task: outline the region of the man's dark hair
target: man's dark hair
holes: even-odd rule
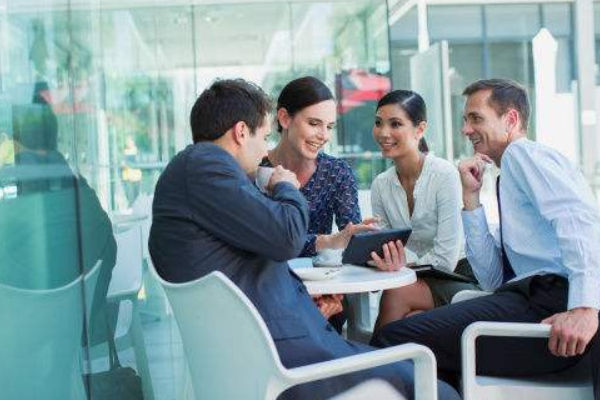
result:
[[[305,108],[321,102],[334,99],[333,95],[329,88],[321,81],[315,77],[311,76],[306,76],[290,81],[282,90],[277,101],[277,110],[283,107],[291,118],[301,110]],[[278,132],[282,132],[283,129],[278,120],[277,122]]]
[[[221,137],[239,121],[245,122],[253,136],[259,126],[265,122],[265,118],[272,108],[271,100],[258,85],[240,79],[214,81],[209,88],[203,91],[192,108],[190,116],[190,123],[194,143],[205,141],[213,141]]]
[[[486,79],[476,81],[465,88],[462,94],[465,96],[469,96],[477,92],[484,90],[491,90],[491,94],[489,98],[489,104],[496,112],[500,116],[505,114],[509,108],[513,108],[518,111],[521,118],[522,129],[527,130],[530,113],[530,106],[527,91],[522,85],[514,81],[507,79]]]

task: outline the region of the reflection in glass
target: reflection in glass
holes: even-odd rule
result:
[[[106,295],[116,255],[116,246],[112,233],[112,226],[95,193],[83,178],[73,173],[64,156],[58,150],[59,120],[47,100],[49,93],[48,84],[42,80],[34,84],[34,92],[31,103],[12,105],[12,140],[14,148],[14,165],[4,165],[0,170],[0,180],[4,189],[4,196],[0,201],[0,218],[2,225],[0,232],[0,282],[4,298],[0,298],[2,321],[10,320],[15,322],[2,331],[0,358],[24,364],[10,367],[19,374],[13,387],[19,393],[28,393],[35,398],[69,399],[71,390],[82,390],[81,364],[79,359],[83,337],[83,316],[87,315],[87,338],[90,342],[106,340]],[[32,376],[22,371],[30,371],[39,375],[32,383],[24,379]],[[88,301],[87,311],[83,312],[83,293]],[[25,348],[28,354],[24,357],[19,355]],[[20,314],[27,310],[33,315]]]
[[[106,307],[106,297],[117,256],[112,231],[120,238],[121,220],[150,214],[154,184],[165,163],[189,142],[188,112],[198,92],[215,78],[237,76],[257,82],[275,97],[284,83],[306,72],[318,76],[343,99],[345,108],[338,121],[339,129],[327,150],[335,155],[345,150],[363,188],[368,189],[372,178],[386,167],[376,152],[365,152],[372,143],[371,134],[373,100],[389,85],[387,9],[385,0],[304,2],[224,3],[184,5],[119,3],[119,7],[105,7],[105,2],[85,0],[75,3],[55,0],[40,1],[0,0],[0,235],[0,285],[12,292],[0,291],[0,314],[24,319],[0,331],[0,359],[21,359],[29,375],[22,376],[18,386],[35,381],[40,385],[30,385],[33,398],[53,398],[50,394],[37,395],[43,386],[56,389],[55,399],[70,399],[67,375],[81,390],[81,365],[86,373],[92,371],[91,388],[108,367],[106,327],[116,330],[119,357],[124,366],[135,365],[136,373],[152,383],[155,399],[191,398],[185,387],[185,363],[177,331],[159,286],[144,274],[143,289]],[[145,339],[132,351],[129,341],[132,326],[142,327]],[[71,308],[55,305],[46,290],[58,291]],[[33,314],[23,313],[24,295],[44,300],[29,304]],[[149,365],[138,363],[137,353],[145,344]],[[103,262],[96,275],[90,273],[99,258]],[[34,310],[45,316],[37,318],[39,325],[32,325]],[[52,327],[70,332],[52,337]],[[133,316],[139,317],[137,326],[130,323]],[[139,304],[139,315],[131,309]],[[352,84],[335,86],[343,80]],[[65,354],[63,364],[57,354]]]

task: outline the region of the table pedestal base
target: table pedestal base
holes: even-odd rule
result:
[[[369,292],[362,292],[364,293],[347,294],[347,299],[349,307],[348,318],[346,333],[348,339],[351,340],[367,344],[369,343],[372,335],[373,327],[371,323],[370,308],[370,301]]]

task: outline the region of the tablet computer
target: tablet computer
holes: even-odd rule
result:
[[[344,264],[365,265],[368,261],[372,259],[371,252],[374,251],[382,258],[383,254],[382,246],[387,242],[399,240],[405,245],[412,231],[411,229],[388,229],[383,230],[366,232],[356,234],[351,238],[347,247],[343,252],[342,263]]]

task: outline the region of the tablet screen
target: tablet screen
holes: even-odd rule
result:
[[[375,251],[379,256],[383,257],[382,248],[383,244],[393,241],[400,240],[405,245],[412,231],[411,229],[388,229],[379,231],[365,232],[356,234],[351,238],[349,243],[343,254],[342,263],[344,264],[365,265],[371,258],[371,252]]]

